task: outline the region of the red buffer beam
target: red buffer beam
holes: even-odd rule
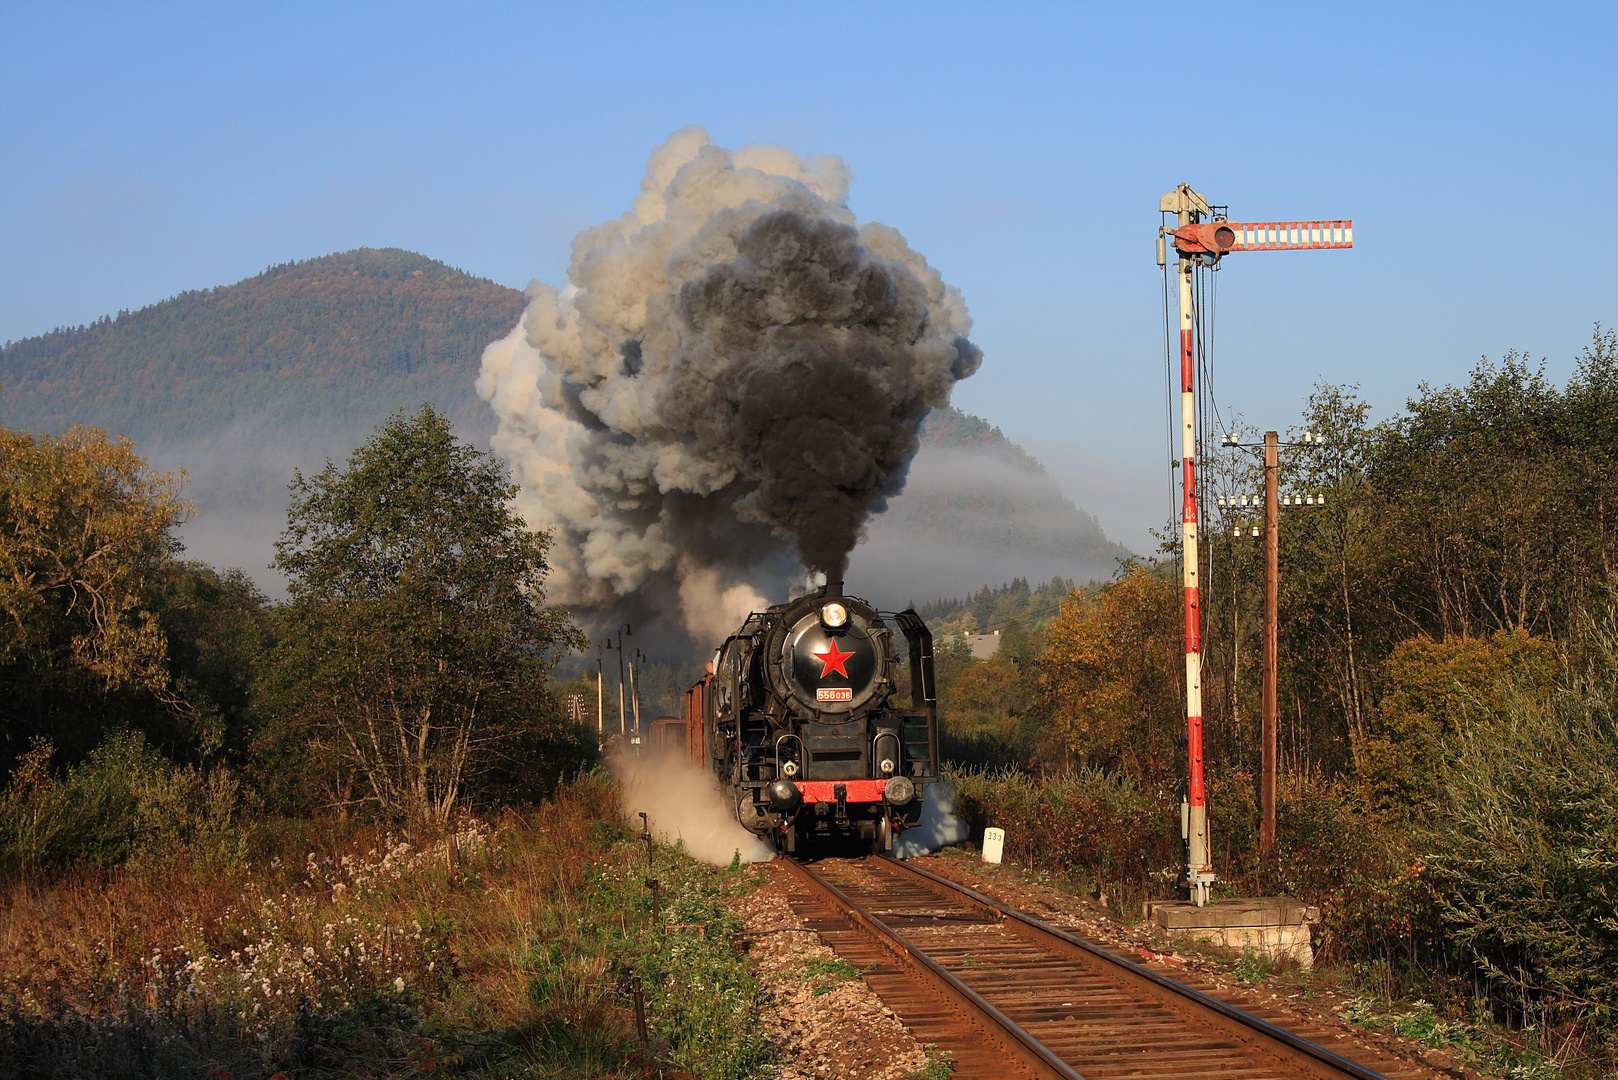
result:
[[[1221,255],[1234,251],[1273,250],[1310,250],[1352,248],[1353,230],[1351,220],[1333,221],[1254,222],[1248,223],[1217,221],[1183,226],[1174,232],[1176,249],[1183,254],[1207,253]]]

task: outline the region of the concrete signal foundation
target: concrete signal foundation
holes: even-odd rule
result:
[[[1239,955],[1250,952],[1280,963],[1294,963],[1306,969],[1313,965],[1310,926],[1320,919],[1319,909],[1288,897],[1233,898],[1200,907],[1186,901],[1147,901],[1145,914],[1149,921],[1164,931],[1171,941],[1198,944]]]

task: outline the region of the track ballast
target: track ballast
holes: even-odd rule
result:
[[[793,908],[832,950],[859,968],[865,980],[919,1040],[951,1054],[957,1077],[1102,1078],[1156,1076],[1290,1080],[1385,1080],[1383,1074],[937,875],[885,856],[809,863],[779,859]]]

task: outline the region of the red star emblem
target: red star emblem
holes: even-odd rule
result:
[[[852,652],[840,652],[835,641],[831,641],[828,650],[817,651],[813,654],[823,663],[822,680],[834,671],[846,678],[850,678],[845,667],[846,661],[856,655]]]

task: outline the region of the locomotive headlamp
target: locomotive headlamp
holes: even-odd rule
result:
[[[895,764],[891,758],[886,758],[880,761],[879,768],[884,776],[889,776],[894,772]]]
[[[915,783],[909,778],[901,775],[888,780],[884,789],[884,798],[891,806],[901,806],[911,802],[916,793]]]
[[[839,603],[833,602],[823,606],[820,613],[823,624],[829,629],[840,629],[847,625],[848,619],[848,612],[845,606]]]
[[[796,762],[790,759],[782,762],[781,767],[781,773],[786,777],[790,778],[796,775],[798,771],[798,766]]]

